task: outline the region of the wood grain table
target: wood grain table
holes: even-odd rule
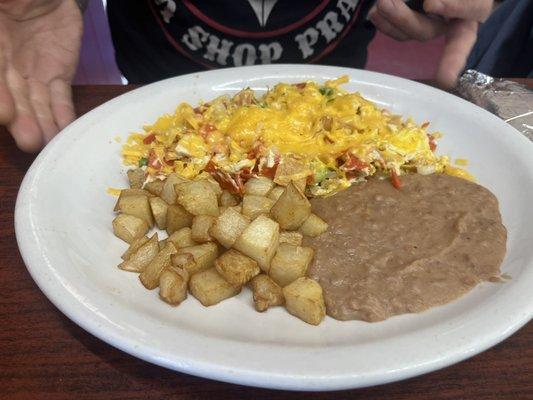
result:
[[[470,359],[439,371],[405,381],[377,387],[348,391],[324,393],[308,393],[282,392],[244,387],[207,380],[167,370],[134,358],[110,346],[81,329],[60,313],[40,291],[26,270],[17,247],[14,230],[14,207],[19,186],[34,157],[18,151],[6,130],[0,128],[0,392],[0,399],[99,399],[103,400],[120,399],[266,399],[363,399],[367,400],[398,399],[492,399],[496,400],[513,399],[522,400],[533,399],[533,323],[529,324],[502,343],[487,351]],[[100,104],[133,88],[116,86],[91,86],[74,88],[76,106],[80,115]]]

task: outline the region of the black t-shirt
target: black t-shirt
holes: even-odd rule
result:
[[[108,0],[107,9],[119,68],[131,83],[146,83],[176,75],[208,69],[246,65],[277,63],[313,63],[363,68],[365,64],[368,44],[375,32],[371,24],[365,23],[367,13],[374,0],[133,0]]]

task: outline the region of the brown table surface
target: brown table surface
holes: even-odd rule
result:
[[[448,368],[405,381],[371,388],[339,392],[305,394],[250,388],[207,380],[175,372],[144,362],[114,348],[81,329],[57,310],[40,291],[27,272],[18,250],[14,230],[14,209],[18,188],[34,157],[18,151],[6,130],[0,129],[0,399],[190,399],[310,399],[454,399],[533,399],[533,323],[528,324],[504,342],[481,354]],[[80,116],[100,104],[133,88],[117,86],[87,86],[74,88],[75,102]],[[533,79],[523,83],[533,84]]]

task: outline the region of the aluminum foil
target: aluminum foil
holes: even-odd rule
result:
[[[456,90],[461,96],[470,101],[500,117],[514,127],[533,142],[533,91],[515,82],[501,79],[496,79],[474,70],[467,70],[460,78]]]

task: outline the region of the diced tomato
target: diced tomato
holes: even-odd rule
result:
[[[199,134],[201,135],[204,140],[208,138],[211,133],[216,130],[216,127],[212,124],[208,123],[203,125],[202,125],[199,130]]]
[[[209,173],[215,172],[217,168],[215,164],[212,159],[208,161],[208,162],[204,168],[205,171]]]
[[[244,168],[237,174],[245,181],[246,181],[256,176],[250,168]]]
[[[244,191],[244,184],[242,179],[241,178],[241,174],[236,174],[234,180],[236,185],[237,191],[238,194],[242,194]]]
[[[143,143],[148,145],[154,141],[156,137],[154,133],[152,133],[148,135],[143,139]]]
[[[360,171],[365,169],[371,166],[367,163],[362,161],[357,157],[354,155],[350,153],[346,153],[341,161],[345,161],[344,162],[340,167],[341,170],[346,171]]]
[[[247,156],[248,159],[256,159],[258,158],[266,152],[266,148],[262,142],[260,141],[256,141],[250,150],[248,151]]]
[[[148,160],[148,167],[151,167],[157,170],[159,170],[160,169],[162,165],[161,162],[156,154],[152,148],[149,153]]]
[[[225,172],[220,170],[215,170],[217,171],[210,172],[211,176],[220,184],[221,188],[229,191],[232,193],[238,193],[238,188],[234,181],[229,174]]]
[[[393,186],[397,189],[401,189],[402,185],[402,184],[395,170],[391,170],[391,182]]]
[[[271,179],[274,179],[281,158],[279,154],[276,154],[274,158],[274,163],[272,167],[264,166],[262,167],[260,171],[260,175],[267,177]]]
[[[165,163],[170,166],[173,166],[175,162],[175,160],[165,160]]]
[[[298,89],[300,89],[300,90],[305,88],[306,86],[306,82],[300,82],[302,83],[297,83],[293,85]]]
[[[271,179],[273,179],[276,173],[276,172],[278,165],[278,164],[273,165],[275,166],[269,167],[265,167],[261,169],[261,175]]]
[[[434,152],[436,150],[437,146],[437,145],[433,136],[429,134],[426,136],[428,137],[430,150]]]
[[[210,105],[209,103],[206,103],[193,109],[194,113],[200,116],[204,115],[203,114],[207,109]]]
[[[207,172],[220,184],[221,188],[229,191],[235,194],[242,194],[244,187],[241,177],[237,174],[235,177],[225,171],[218,168],[214,162],[210,160],[203,169]]]
[[[216,154],[226,154],[228,151],[228,145],[224,143],[216,143],[214,147],[213,148],[213,153]]]
[[[345,175],[348,180],[359,177],[360,173],[361,172],[357,170],[353,170],[351,171],[347,171],[346,170]]]
[[[313,185],[315,183],[314,174],[310,174],[312,175],[307,176],[306,181],[306,185]]]

